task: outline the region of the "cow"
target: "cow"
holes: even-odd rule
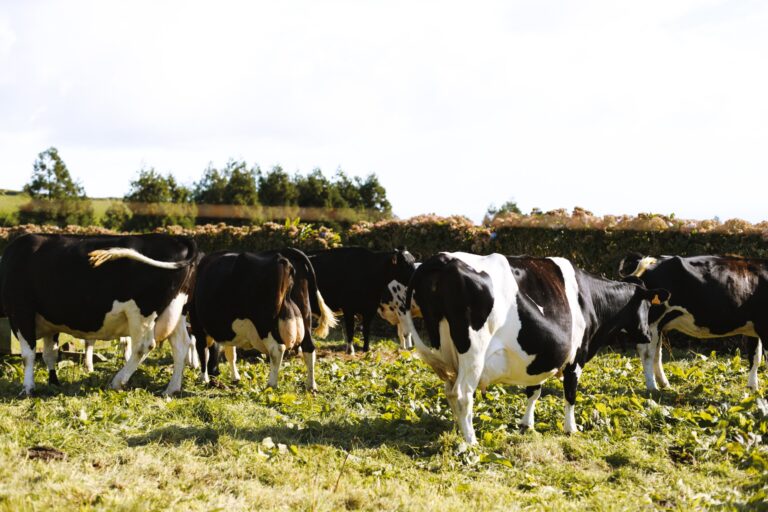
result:
[[[20,344],[24,368],[23,394],[30,395],[34,387],[35,340],[42,337],[44,341],[43,358],[48,368],[50,385],[58,383],[55,366],[58,354],[55,336],[61,332],[85,339],[114,339],[121,336],[131,336],[132,355],[112,380],[111,388],[122,389],[147,353],[162,339],[170,339],[174,358],[173,376],[163,394],[172,395],[180,390],[185,356],[190,343],[182,310],[190,289],[198,256],[197,245],[190,238],[163,234],[86,236],[49,234],[26,234],[12,241],[5,250],[0,265],[0,303]]]
[[[407,285],[393,279],[388,285],[380,300],[378,311],[379,316],[392,325],[397,327],[399,341],[401,350],[410,350],[413,346],[411,337],[405,334],[404,313],[404,308]],[[421,313],[415,300],[412,300],[411,307],[412,313],[414,317],[420,317]],[[414,268],[418,268],[419,263],[416,263]]]
[[[404,290],[415,268],[415,258],[406,249],[378,252],[359,247],[345,247],[308,253],[317,276],[318,286],[328,305],[332,310],[343,313],[347,353],[354,354],[354,345],[355,315],[362,315],[363,350],[368,351],[370,347],[370,325],[375,316],[388,285],[395,280]]]
[[[304,253],[296,249],[290,248],[277,251],[266,251],[257,253],[220,251],[205,256],[200,262],[190,306],[190,318],[193,336],[197,339],[197,347],[204,381],[208,382],[211,375],[218,374],[218,350],[207,350],[214,342],[224,345],[227,358],[231,366],[234,380],[239,381],[237,368],[235,346],[252,347],[269,356],[271,367],[268,386],[276,388],[278,384],[278,372],[285,350],[297,347],[301,349],[307,369],[306,389],[313,391],[317,389],[314,374],[316,355],[312,334],[312,308],[320,312],[318,324],[314,332],[317,337],[325,337],[337,323],[333,313],[326,305],[317,285],[317,280],[310,261]]]
[[[761,340],[768,340],[768,260],[725,256],[704,255],[691,257],[671,256],[645,256],[639,253],[629,253],[620,262],[619,273],[622,278],[638,279],[648,287],[663,287],[671,292],[672,298],[668,304],[654,306],[650,311],[651,343],[638,345],[638,352],[642,362],[647,389],[653,391],[670,385],[662,366],[662,337],[669,331],[676,330],[695,338],[715,338],[742,334],[751,337],[748,350],[751,367],[748,378],[748,388],[758,390],[758,370],[761,360]]]
[[[651,341],[647,318],[651,303],[667,301],[670,295],[664,290],[648,290],[635,284],[612,281],[592,275],[574,266],[565,258],[508,257],[498,254],[483,256],[459,252],[438,254],[425,261],[415,272],[407,289],[405,318],[407,332],[412,335],[418,355],[432,367],[445,383],[446,396],[465,441],[473,445],[477,442],[472,422],[473,397],[478,387],[482,390],[495,383],[525,385],[529,403],[520,425],[525,429],[534,427],[534,406],[541,393],[541,385],[546,379],[558,375],[564,379],[565,411],[564,431],[569,434],[577,431],[574,410],[578,381],[583,367],[612,336],[615,331],[624,330],[640,339]],[[422,341],[413,325],[410,308],[413,298],[418,300],[429,342]]]

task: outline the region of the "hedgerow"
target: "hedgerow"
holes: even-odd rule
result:
[[[647,254],[675,254],[684,256],[702,254],[723,254],[768,258],[768,222],[753,224],[735,218],[722,223],[716,220],[692,221],[662,215],[642,214],[635,216],[595,216],[583,209],[577,208],[570,215],[562,209],[537,215],[508,215],[494,219],[486,225],[477,225],[467,218],[459,216],[444,217],[424,215],[404,220],[396,219],[355,223],[346,230],[336,230],[320,225],[290,221],[280,224],[269,222],[249,226],[209,225],[186,228],[175,226],[159,228],[154,231],[192,236],[203,251],[227,249],[256,251],[285,246],[309,250],[355,245],[384,251],[399,246],[405,247],[422,259],[441,251],[463,251],[484,254],[494,252],[519,255],[567,257],[584,270],[616,278],[618,262],[627,252],[635,251]],[[23,225],[9,228],[0,228],[0,251],[12,239],[26,232],[91,234],[116,232],[99,227],[70,226],[63,228],[52,226]]]

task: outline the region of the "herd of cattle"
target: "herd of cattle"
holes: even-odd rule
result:
[[[757,373],[763,351],[760,339],[768,339],[768,260],[713,256],[692,257],[627,255],[620,263],[621,282],[591,275],[565,259],[441,252],[420,263],[405,249],[380,252],[351,247],[306,253],[292,248],[255,253],[224,251],[201,255],[193,239],[160,234],[113,236],[82,236],[26,234],[9,243],[0,260],[0,316],[7,316],[20,345],[24,371],[23,393],[29,395],[34,387],[35,340],[43,338],[43,358],[52,384],[57,384],[58,335],[63,332],[90,342],[127,337],[126,363],[113,378],[111,388],[121,389],[157,342],[168,339],[173,355],[173,373],[164,394],[171,395],[180,390],[185,362],[199,361],[203,380],[218,373],[218,347],[222,346],[237,381],[235,347],[254,348],[267,355],[270,363],[268,386],[277,387],[279,368],[286,350],[300,351],[307,367],[306,389],[316,390],[314,337],[325,337],[337,322],[334,312],[343,314],[347,353],[354,353],[355,317],[362,318],[363,350],[369,350],[371,322],[377,313],[397,327],[401,348],[414,348],[445,383],[445,393],[463,437],[469,443],[477,442],[471,418],[475,391],[496,383],[524,386],[529,400],[520,426],[533,428],[535,404],[545,380],[556,375],[563,379],[565,400],[565,432],[576,432],[574,408],[579,377],[585,364],[621,331],[636,341],[649,391],[669,385],[661,364],[662,335],[673,329],[701,339],[739,334],[750,336],[748,387],[758,389]],[[421,315],[427,336],[424,340],[413,324],[413,317]]]

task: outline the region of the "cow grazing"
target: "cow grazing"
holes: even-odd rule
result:
[[[534,406],[541,393],[541,384],[548,378],[561,374],[564,378],[565,410],[564,430],[568,433],[577,431],[574,410],[578,380],[584,366],[617,330],[624,330],[650,342],[647,316],[651,301],[660,302],[669,298],[664,290],[649,291],[638,285],[599,278],[575,267],[565,258],[506,257],[499,254],[484,256],[463,253],[440,253],[424,262],[414,274],[407,290],[405,321],[421,358],[430,365],[445,382],[445,392],[464,439],[469,443],[477,443],[471,416],[475,390],[495,383],[525,385],[529,403],[521,424],[526,429],[534,426]],[[410,301],[418,299],[429,341],[424,343],[413,326]]]
[[[114,236],[90,236],[27,234],[12,241],[5,250],[0,266],[0,302],[20,343],[24,368],[24,391],[28,396],[34,388],[35,339],[42,337],[44,341],[43,358],[49,370],[49,383],[58,383],[55,367],[58,354],[55,336],[61,332],[85,339],[114,339],[121,336],[131,336],[132,356],[113,379],[111,385],[115,389],[122,388],[157,341],[167,338],[171,341],[175,369],[164,394],[170,395],[180,390],[184,361],[190,342],[182,312],[192,281],[198,253],[194,241],[185,237],[157,234]]]
[[[747,385],[755,391],[758,387],[758,368],[761,361],[761,340],[768,340],[768,260],[705,255],[692,257],[669,256],[651,257],[632,252],[621,261],[619,272],[622,277],[638,279],[648,287],[663,287],[671,292],[673,298],[666,304],[654,306],[650,311],[651,343],[638,345],[638,350],[643,366],[647,389],[653,390],[670,385],[662,368],[662,336],[669,331],[676,330],[696,338],[714,338],[742,334],[753,338],[749,347],[749,357],[751,364]]]
[[[355,315],[361,314],[364,345],[362,350],[367,351],[370,347],[370,326],[389,284],[394,280],[404,290],[415,268],[415,258],[406,250],[399,250],[376,252],[357,247],[346,247],[310,253],[310,259],[317,275],[318,285],[329,307],[334,311],[343,313],[347,353],[354,353],[354,340]]]
[[[267,251],[258,253],[218,252],[205,256],[200,263],[190,309],[192,332],[196,339],[204,380],[208,382],[209,376],[218,374],[218,350],[205,350],[214,342],[224,345],[227,358],[231,365],[235,381],[240,380],[236,365],[235,347],[254,348],[269,356],[271,367],[268,386],[277,387],[279,369],[285,350],[300,346],[307,369],[307,390],[317,390],[314,377],[315,347],[311,334],[312,326],[312,307],[321,313],[315,335],[324,338],[337,322],[318,289],[313,268],[307,256],[299,250],[290,248],[279,251]]]

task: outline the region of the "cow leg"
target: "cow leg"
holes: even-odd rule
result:
[[[225,356],[229,364],[232,375],[233,383],[238,384],[240,381],[240,374],[239,374],[236,362],[237,362],[237,358],[236,347],[232,345],[226,345],[224,349]]]
[[[578,431],[578,426],[575,420],[575,404],[577,391],[578,381],[581,374],[581,367],[578,363],[568,364],[564,370],[564,378],[563,380],[565,404],[565,411],[564,430],[567,435]]]
[[[35,345],[35,341],[33,340],[31,345],[24,336],[20,332],[16,332],[15,335],[19,341],[24,370],[24,381],[22,395],[30,396],[35,386],[34,379]]]
[[[642,343],[637,345],[637,351],[643,367],[644,374],[647,391],[658,391],[654,373],[654,362],[655,346],[651,343]]]
[[[463,354],[459,354],[459,360],[456,383],[454,387],[456,398],[456,415],[459,427],[466,442],[473,445],[478,444],[472,422],[472,415],[475,390],[477,389],[483,368],[483,362],[479,359],[477,354],[471,350]]]
[[[267,386],[276,389],[278,385],[278,374],[285,350],[285,345],[281,343],[276,342],[272,335],[270,335],[265,339],[265,344],[267,348],[270,362],[270,371]]]
[[[120,345],[118,346],[122,347],[124,355],[124,359],[126,362],[130,359],[132,351],[132,344],[130,336],[121,336],[119,339]]]
[[[163,394],[165,396],[172,396],[181,390],[185,363],[191,346],[191,340],[187,331],[185,318],[182,316],[174,329],[168,339],[171,345],[173,360],[173,373],[169,383]]]
[[[654,365],[654,373],[656,381],[659,387],[663,389],[669,387],[669,382],[663,369],[662,360],[662,355],[663,339],[661,333],[659,333],[655,346],[654,359],[653,363]]]
[[[542,386],[538,385],[536,386],[529,386],[524,389],[528,398],[526,411],[521,421],[521,430],[534,429],[534,415],[535,405],[539,397],[540,399]]]
[[[446,398],[451,409],[453,417],[455,427],[459,429],[458,414],[458,408],[457,395],[455,387],[456,381],[454,380],[448,380],[444,382],[444,387]]]
[[[131,354],[129,359],[114,377],[111,383],[112,389],[118,390],[123,388],[137,368],[140,363],[155,344],[154,336],[154,321],[142,325],[140,329],[135,328],[131,330]]]
[[[198,354],[196,346],[196,339],[194,336],[190,336],[190,346],[187,353],[186,361],[189,366],[193,369],[200,369],[200,359],[198,358]]]
[[[761,362],[762,354],[762,343],[760,338],[755,338],[749,337],[748,350],[749,360],[751,361],[751,365],[748,378],[748,387],[753,390],[757,390],[759,386],[758,375],[758,369]]]
[[[316,348],[311,336],[309,328],[305,328],[305,333],[299,348],[302,354],[305,364],[307,373],[306,386],[307,390],[313,392],[317,391],[317,387],[315,379]]]
[[[84,350],[84,362],[86,369],[87,373],[92,373],[94,370],[93,359],[95,340],[86,339],[88,340],[83,340],[85,345]]]
[[[43,359],[48,370],[48,381],[49,385],[59,385],[59,381],[57,377],[56,368],[56,364],[58,360],[58,340],[59,334],[48,335],[43,338]]]
[[[370,329],[374,314],[364,314],[362,321],[363,341],[364,339],[363,350],[364,352],[368,352],[370,348]]]
[[[354,314],[350,313],[344,313],[344,326],[346,342],[346,353],[349,354],[354,355],[355,352],[354,347],[354,331],[355,323]]]

